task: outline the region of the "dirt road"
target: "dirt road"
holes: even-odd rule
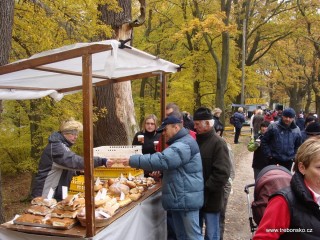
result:
[[[250,139],[250,136],[244,130],[244,136],[240,136],[240,144],[233,144],[232,134],[227,132],[226,138],[228,138],[234,153],[235,157],[234,161],[236,174],[235,179],[233,183],[233,193],[230,195],[227,209],[226,218],[226,224],[224,238],[226,240],[249,240],[251,236],[250,226],[248,219],[248,211],[247,196],[244,190],[245,185],[253,183],[253,171],[251,166],[253,154],[247,150],[246,146]],[[251,192],[253,191],[253,188],[250,188]],[[251,198],[252,201],[252,195]]]

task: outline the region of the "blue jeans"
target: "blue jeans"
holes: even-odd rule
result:
[[[199,224],[199,211],[170,211],[172,215],[173,222],[174,228],[175,233],[178,240],[203,240],[203,238]]]
[[[200,226],[202,230],[203,223],[203,219],[204,219],[205,225],[205,235],[204,239],[207,240],[220,240],[220,223],[219,225],[220,219],[220,212],[216,213],[213,213],[201,212],[200,219]]]

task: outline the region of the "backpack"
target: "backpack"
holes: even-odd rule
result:
[[[259,225],[268,202],[270,196],[278,191],[283,188],[290,186],[290,183],[292,176],[291,172],[283,166],[273,165],[269,165],[262,169],[260,173],[258,174],[254,190],[254,199],[251,205],[253,218],[256,224]]]
[[[235,123],[235,119],[234,115],[232,115],[229,120],[231,122],[229,123],[233,125]]]

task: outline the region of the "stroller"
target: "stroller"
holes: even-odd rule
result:
[[[244,190],[247,195],[248,210],[249,218],[250,229],[253,237],[254,233],[261,220],[266,207],[270,196],[279,190],[285,187],[290,186],[290,182],[292,177],[292,175],[290,171],[284,167],[277,165],[269,165],[261,170],[261,171],[258,175],[255,183],[246,185]],[[254,188],[253,197],[253,201],[251,204],[250,198],[250,194],[249,189],[253,187]]]

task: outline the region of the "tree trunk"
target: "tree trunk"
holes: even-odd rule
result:
[[[131,92],[131,84],[116,83],[95,89],[96,96],[96,100],[95,105],[102,108],[107,108],[108,112],[106,118],[100,118],[96,123],[94,127],[95,131],[94,146],[109,145],[126,145],[131,144],[133,136],[133,128],[136,123],[134,117],[134,107]]]
[[[95,88],[95,101],[94,103],[96,107],[101,108],[106,107],[108,112],[106,118],[99,118],[94,127],[94,145],[95,147],[103,145],[124,145],[131,144],[135,130],[136,122],[135,117],[134,106],[130,81]],[[114,31],[114,35],[113,38],[119,40],[124,40],[131,39],[133,28],[144,22],[145,14],[145,0],[139,0],[141,6],[140,11],[141,14],[137,20],[132,21],[131,16],[131,0],[118,0],[119,5],[124,11],[117,13],[108,10],[108,5],[100,5],[98,9],[102,12],[101,18],[104,23],[111,25]],[[131,41],[126,44],[131,46]]]
[[[221,119],[223,124],[225,124],[225,102],[224,98],[226,91],[228,78],[229,64],[230,53],[229,42],[230,41],[228,32],[224,32],[222,35],[222,53],[221,70],[221,74],[218,82],[218,78],[217,77],[217,81],[216,100],[215,98],[216,106],[218,107],[222,110]]]
[[[0,3],[0,33],[1,31],[0,38],[0,66],[7,64],[9,62],[9,58],[11,49],[11,45],[12,31],[14,12],[14,0],[1,0]],[[0,224],[5,222],[5,219],[2,204],[3,201],[2,196],[2,190],[1,169],[0,172]],[[0,113],[1,114],[2,113],[3,105],[2,107],[2,102],[0,99],[0,108],[1,112]],[[0,123],[1,124],[2,119],[0,115]]]

